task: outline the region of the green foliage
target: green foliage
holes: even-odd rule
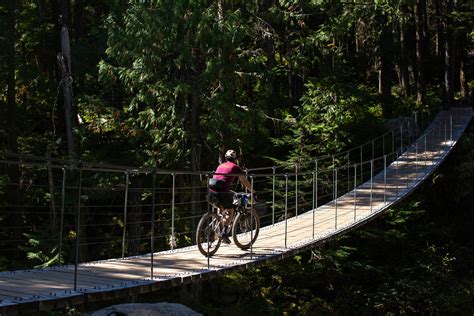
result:
[[[228,139],[243,138],[246,134],[251,113],[242,111],[234,105],[239,103],[237,92],[243,81],[238,74],[245,70],[247,62],[239,57],[239,45],[248,32],[243,27],[240,10],[227,11],[224,21],[218,21],[215,5],[208,6],[201,1],[162,1],[159,6],[151,8],[147,4],[134,3],[130,5],[123,15],[110,15],[107,21],[107,28],[109,32],[108,47],[106,51],[108,58],[99,64],[100,79],[105,84],[118,85],[124,96],[122,127],[128,137],[134,140],[132,145],[144,148],[138,152],[143,155],[142,163],[158,165],[165,167],[178,166],[189,166],[190,149],[199,141],[209,148],[218,148]]]
[[[63,263],[59,256],[58,249],[55,247],[51,248],[51,242],[50,238],[41,235],[41,233],[36,233],[26,234],[23,235],[27,238],[27,244],[24,246],[20,245],[18,248],[26,253],[27,259],[32,261],[35,263],[34,268],[44,268],[52,266],[61,264]]]
[[[54,112],[57,82],[51,79],[51,64],[48,64],[50,55],[45,49],[46,44],[53,30],[53,24],[44,18],[44,12],[39,13],[38,3],[26,2],[16,3],[16,26],[14,30],[9,29],[5,24],[0,26],[0,43],[2,47],[7,47],[4,41],[11,40],[7,34],[15,34],[15,81],[16,87],[15,91],[16,113],[15,131],[18,135],[19,149],[25,153],[40,153],[44,156],[46,144],[50,141],[52,131],[51,120],[56,114]],[[5,119],[9,117],[6,110],[7,92],[6,77],[8,73],[7,64],[7,49],[3,49],[0,53],[0,87],[0,104],[4,105],[0,111],[2,130],[7,126]],[[0,8],[2,24],[7,22],[9,13],[2,4]],[[1,140],[2,149],[6,146]],[[3,133],[9,133],[5,129]]]
[[[355,88],[350,80],[345,81],[333,78],[329,78],[315,82],[310,82],[306,85],[307,89],[302,99],[302,105],[298,109],[297,119],[289,116],[288,120],[296,122],[291,128],[292,133],[279,139],[274,140],[275,145],[290,146],[288,161],[290,165],[303,162],[312,162],[315,157],[330,153],[335,153],[349,147],[353,146],[362,139],[366,139],[373,135],[373,130],[366,127],[374,124],[376,117],[374,113],[378,107],[376,101],[365,86],[359,85]]]

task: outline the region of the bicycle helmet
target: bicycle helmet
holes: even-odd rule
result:
[[[225,154],[225,159],[228,161],[232,161],[232,162],[236,160],[237,158],[237,154],[235,150],[229,149]]]

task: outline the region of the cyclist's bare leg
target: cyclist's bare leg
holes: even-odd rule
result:
[[[230,230],[231,232],[230,225],[231,224],[233,217],[233,209],[226,209],[220,211],[222,216],[222,224],[223,228],[221,234],[222,241],[227,244],[230,244],[231,242],[228,236],[230,235]]]
[[[223,214],[224,224],[226,226],[230,226],[233,218],[233,209],[226,209]]]

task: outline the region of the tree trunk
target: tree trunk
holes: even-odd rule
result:
[[[400,82],[403,93],[405,97],[410,97],[411,93],[409,78],[409,72],[408,68],[409,62],[408,53],[409,53],[406,40],[406,24],[403,20],[400,23],[400,66],[399,64],[400,72]],[[407,9],[402,7],[403,13],[407,14]]]
[[[457,34],[456,39],[457,55],[457,59],[459,62],[459,82],[461,98],[461,102],[463,106],[470,106],[470,99],[467,80],[466,75],[467,51],[466,47],[468,47],[468,36],[464,28],[459,28]],[[458,11],[461,9],[459,8],[460,4],[459,1],[456,1],[456,10]]]
[[[471,106],[470,97],[466,77],[466,73],[465,66],[466,62],[465,57],[461,59],[460,66],[460,91],[462,99],[463,106],[467,106],[469,107]]]
[[[425,18],[426,12],[426,0],[418,0],[416,4],[416,64],[417,78],[416,82],[417,90],[417,104],[424,104],[425,100],[426,93],[425,74],[426,50],[425,44],[426,42],[426,31],[424,25]]]
[[[7,0],[7,42],[6,40],[7,67],[6,81],[7,87],[7,151],[17,153],[18,151],[18,123],[16,97],[16,80],[15,76],[16,60],[16,54],[15,50],[16,40],[16,0]],[[20,173],[19,166],[15,164],[8,165],[7,174],[8,180],[12,185],[8,186],[6,191],[7,199],[7,205],[20,205]],[[10,220],[10,227],[15,227],[13,231],[13,240],[21,239],[21,218],[20,214],[21,210],[15,209],[11,209],[12,213]]]
[[[453,40],[452,31],[450,27],[452,20],[448,15],[452,10],[452,0],[447,0],[446,7],[445,17],[444,22],[444,28],[445,32],[444,37],[445,41],[444,48],[445,52],[444,59],[444,108],[447,109],[453,106],[454,91],[454,83],[453,66],[454,62],[453,49]]]
[[[383,28],[380,40],[379,39],[380,51],[380,59],[379,82],[379,93],[381,94],[381,98],[383,111],[383,115],[386,117],[390,117],[392,114],[392,101],[391,92],[392,82],[391,78],[392,64],[392,58],[391,54],[392,48],[392,29],[390,25],[388,25]]]
[[[440,0],[434,0],[434,6],[436,23],[435,34],[435,55],[437,60],[441,59],[443,49],[442,47],[444,30],[443,32],[443,23],[440,21],[442,9]]]
[[[16,59],[15,45],[16,43],[16,0],[8,0],[7,5],[8,12],[7,19],[8,30],[7,35],[7,78],[7,128],[8,134],[7,145],[7,149],[12,152],[18,152],[17,108],[16,99],[16,81],[15,77]]]
[[[73,134],[73,130],[76,125],[76,114],[73,107],[72,71],[71,64],[71,56],[69,32],[70,18],[70,5],[69,0],[60,1],[62,24],[60,36],[61,46],[61,51],[58,55],[58,62],[61,70],[62,76],[61,82],[63,91],[65,119],[68,153],[70,158],[73,159],[77,158],[75,143]]]
[[[223,17],[223,11],[222,0],[217,0],[217,21],[220,25],[222,23],[224,18]]]

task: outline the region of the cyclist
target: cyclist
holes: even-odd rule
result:
[[[234,193],[229,190],[237,174],[240,182],[251,192],[251,185],[250,183],[243,174],[242,169],[237,164],[237,154],[235,150],[229,149],[225,155],[225,161],[218,166],[212,179],[209,180],[209,196],[211,201],[217,199],[220,210],[224,220],[224,228],[220,236],[223,242],[228,244],[232,243],[229,238],[230,234],[230,227],[233,217],[233,201]]]

